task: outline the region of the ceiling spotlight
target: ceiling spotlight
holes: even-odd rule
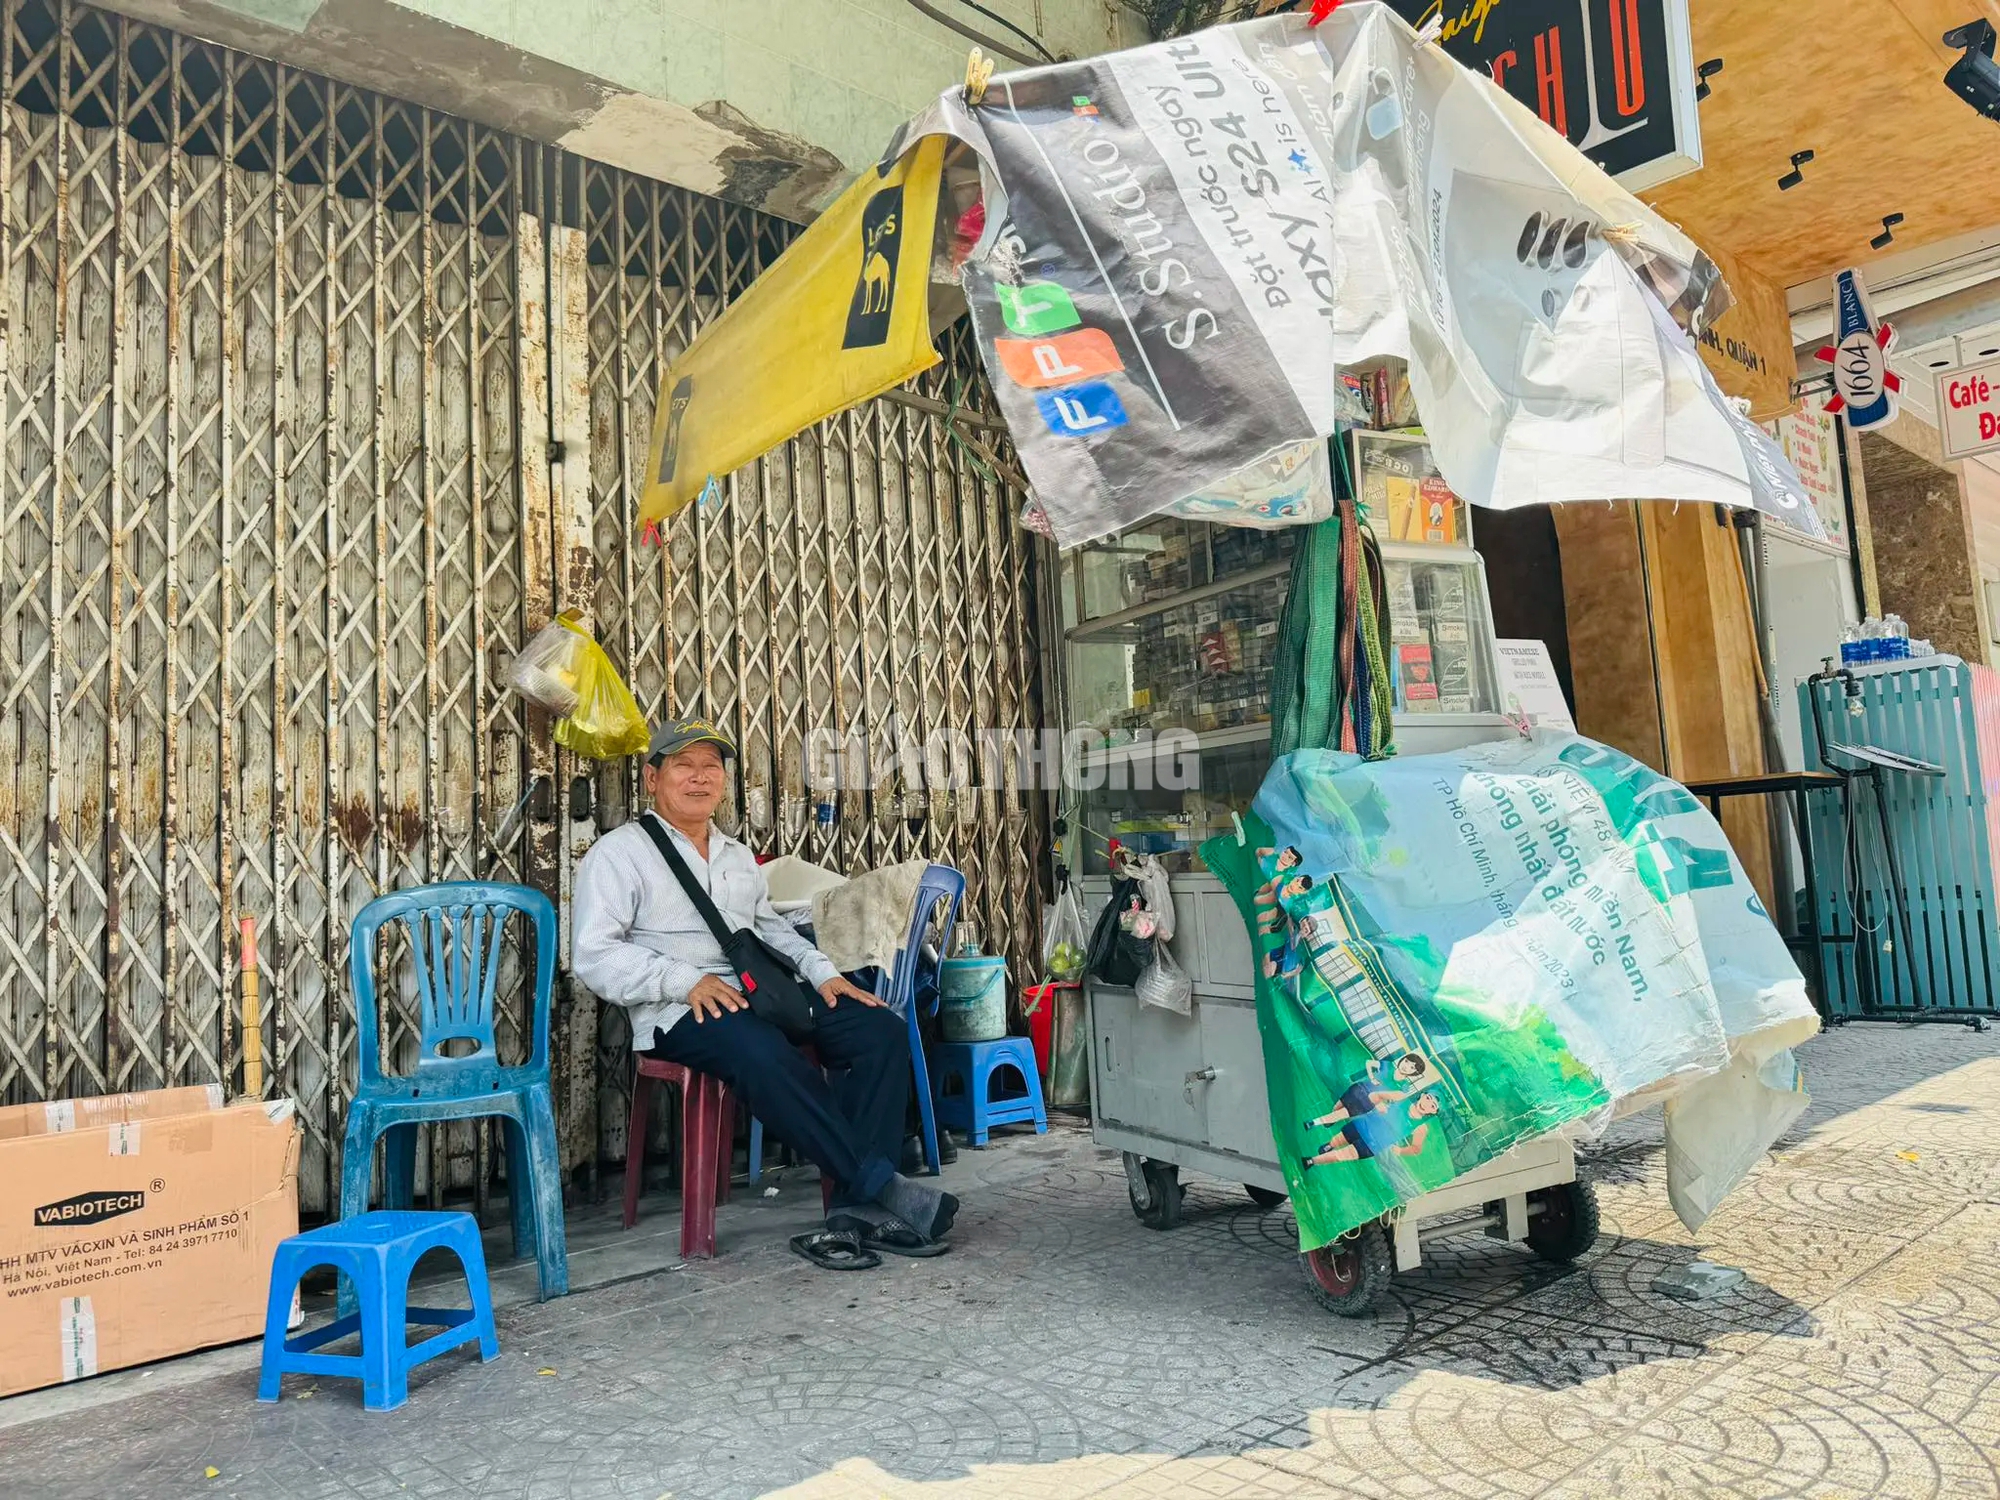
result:
[[[1797,186],[1804,180],[1801,168],[1815,159],[1815,153],[1812,149],[1792,153],[1790,160],[1792,170],[1777,179],[1777,187],[1782,191],[1788,191]]]
[[[1708,79],[1724,70],[1724,61],[1718,58],[1706,61],[1700,64],[1697,70],[1697,85],[1695,96],[1698,101],[1706,100],[1712,92]]]
[[[1903,213],[1893,213],[1882,218],[1882,231],[1870,240],[1870,247],[1877,251],[1887,249],[1894,239],[1893,229],[1905,221]]]

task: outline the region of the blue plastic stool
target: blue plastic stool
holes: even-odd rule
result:
[[[1047,1119],[1032,1044],[1028,1038],[1012,1036],[993,1041],[965,1043],[940,1043],[934,1050],[934,1067],[937,1080],[936,1116],[940,1123],[967,1132],[974,1147],[986,1145],[990,1128],[1007,1124],[1032,1122],[1038,1133],[1047,1133]],[[996,1100],[991,1095],[996,1073],[1005,1068],[1012,1068],[1023,1080],[1025,1093],[1010,1093]]]
[[[461,1212],[379,1211],[358,1215],[285,1240],[276,1250],[271,1273],[258,1400],[278,1402],[282,1375],[288,1372],[361,1378],[366,1410],[391,1411],[406,1403],[408,1370],[450,1349],[477,1338],[483,1362],[495,1359],[499,1351],[479,1229],[472,1215]],[[307,1270],[331,1265],[354,1284],[360,1310],[288,1339],[286,1329],[295,1290]],[[456,1252],[465,1271],[472,1304],[469,1310],[407,1307],[410,1271],[426,1251],[441,1246]],[[328,1355],[312,1351],[359,1330],[361,1345],[359,1355]],[[406,1347],[410,1324],[441,1327],[446,1331]]]

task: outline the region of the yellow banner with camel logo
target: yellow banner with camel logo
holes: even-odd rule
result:
[[[668,368],[658,397],[640,524],[669,518],[701,494],[706,484],[753,460],[817,420],[894,387],[936,362],[928,321],[928,279],[945,138],[930,135],[890,164],[870,168]]]

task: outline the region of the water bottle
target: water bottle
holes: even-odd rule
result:
[[[1867,664],[1885,659],[1885,627],[1882,621],[1871,615],[1863,623],[1860,634],[1860,660]]]
[[[1862,660],[1859,626],[1850,623],[1843,630],[1840,643],[1839,658],[1843,666],[1852,666]]]
[[[1906,622],[1897,614],[1891,613],[1885,617],[1883,643],[1885,659],[1894,660],[1907,659],[1910,654],[1909,645],[1909,630]]]

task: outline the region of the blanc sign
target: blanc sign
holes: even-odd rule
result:
[[[1952,460],[2000,448],[2000,359],[1937,375],[1939,430],[1945,457]]]
[[[1392,7],[1415,27],[1440,18],[1444,51],[1468,67],[1487,74],[1629,190],[1640,191],[1700,168],[1701,156],[1687,0],[1389,0]]]
[[[1827,405],[1828,412],[1845,412],[1848,425],[1858,431],[1889,423],[1898,416],[1901,379],[1887,362],[1896,337],[1892,326],[1875,318],[1860,270],[1849,268],[1834,277],[1837,343],[1821,348],[1814,357],[1832,367],[1835,396]]]

